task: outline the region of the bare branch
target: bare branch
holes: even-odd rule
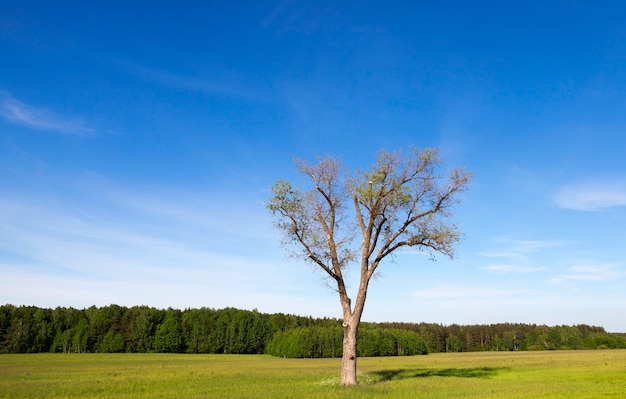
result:
[[[414,247],[427,251],[433,256],[437,253],[450,257],[454,256],[454,247],[462,235],[455,225],[446,222],[454,207],[460,201],[459,196],[466,188],[471,175],[462,168],[456,169],[447,177],[440,172],[441,162],[435,149],[418,150],[413,148],[407,156],[399,152],[380,151],[376,163],[367,171],[349,177],[335,158],[317,158],[315,165],[304,161],[295,161],[299,171],[313,184],[309,191],[301,192],[295,189],[287,181],[278,181],[272,188],[272,195],[267,206],[275,218],[275,226],[283,232],[285,244],[293,248],[293,254],[316,265],[335,281],[343,313],[344,341],[344,362],[352,362],[356,356],[356,337],[367,294],[369,282],[384,259],[404,247]],[[360,248],[360,272],[356,299],[353,303],[347,292],[343,269],[354,260]],[[354,242],[354,236],[360,230],[362,240],[357,246]],[[352,214],[346,210],[350,203],[354,206]],[[347,219],[350,215],[355,219],[351,224]]]

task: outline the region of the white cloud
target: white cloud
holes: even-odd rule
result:
[[[537,272],[545,269],[542,267],[538,267],[533,265],[532,255],[545,249],[557,247],[563,245],[562,242],[546,240],[519,240],[501,239],[497,242],[504,248],[500,249],[480,252],[479,255],[489,258],[498,258],[504,261],[501,263],[494,263],[481,268],[490,272],[501,274],[512,273],[524,273]]]
[[[213,268],[221,273],[236,269],[232,265],[254,265],[268,252],[248,245],[251,240],[261,242],[272,239],[269,221],[251,215],[252,210],[241,206],[234,212],[216,211],[224,209],[219,200],[210,200],[207,196],[179,193],[133,191],[109,185],[89,184],[89,197],[69,197],[62,203],[22,197],[0,199],[0,247],[43,265],[55,266],[76,272],[81,271],[105,276],[124,270],[128,273],[134,271],[155,273],[159,269],[182,268]],[[229,279],[237,276],[232,273],[228,272]],[[248,258],[252,252],[256,256],[252,259]]]
[[[227,232],[214,229],[202,222],[198,225],[189,221],[195,209],[190,209],[181,216],[176,209],[168,209],[165,216],[142,221],[133,216],[111,215],[110,203],[105,202],[106,212],[83,201],[80,205],[89,211],[76,212],[74,206],[41,200],[1,198],[0,203],[0,299],[6,302],[56,306],[63,305],[80,306],[103,305],[109,303],[128,304],[149,304],[155,306],[211,306],[215,307],[236,306],[244,308],[259,305],[276,306],[271,310],[278,310],[286,295],[299,294],[299,283],[292,273],[307,273],[306,267],[301,271],[295,270],[283,261],[267,254],[271,251],[251,243],[250,235],[243,236],[235,231]],[[173,204],[175,198],[170,198],[164,204]],[[201,208],[195,208],[199,216]]]
[[[546,269],[542,267],[521,266],[519,265],[497,264],[493,264],[482,268],[484,270],[492,272],[501,274],[510,273],[525,273],[538,272]]]
[[[587,262],[568,268],[566,273],[557,276],[550,280],[554,283],[562,283],[568,281],[584,281],[591,282],[610,281],[621,277],[625,274],[617,270],[615,265],[607,264],[609,265],[598,265],[591,262]]]
[[[111,184],[100,187],[94,183],[85,187],[99,202],[88,196],[71,196],[70,189],[62,202],[51,200],[46,195],[17,198],[13,195],[0,198],[0,303],[26,304],[51,307],[62,306],[82,307],[114,303],[129,306],[141,304],[160,307],[234,307],[272,312],[288,312],[326,316],[330,310],[334,316],[339,308],[333,295],[327,295],[319,289],[319,278],[312,276],[309,268],[296,265],[283,257],[275,239],[269,234],[270,224],[250,217],[250,209],[237,208],[237,220],[234,211],[224,211],[219,202],[204,202],[200,196],[165,190],[154,191],[119,187]],[[216,209],[214,221],[205,209]],[[225,228],[229,218],[237,227]],[[141,197],[147,199],[146,207],[141,206]],[[311,291],[316,298],[308,297]]]
[[[128,73],[135,75],[146,81],[155,83],[179,90],[186,90],[199,92],[212,95],[224,96],[249,101],[265,101],[267,97],[259,86],[249,81],[243,76],[233,71],[222,69],[201,73],[195,76],[191,75],[176,74],[148,67],[123,60],[114,60],[113,62]]]
[[[249,196],[229,193],[229,190],[219,190],[219,187],[212,187],[212,191],[188,191],[184,189],[158,186],[144,187],[131,187],[122,186],[99,175],[91,173],[80,179],[74,188],[103,201],[106,207],[115,206],[122,213],[127,213],[135,219],[159,220],[162,224],[184,226],[184,230],[195,229],[217,232],[220,236],[231,235],[259,239],[266,238],[271,228],[271,219],[260,202],[251,201],[252,191]]]
[[[626,181],[622,180],[616,181],[591,181],[574,184],[563,187],[554,194],[553,198],[557,205],[562,208],[585,211],[594,211],[607,208],[626,205]]]
[[[11,123],[28,127],[33,129],[55,131],[69,134],[80,135],[87,135],[95,133],[95,130],[85,125],[83,121],[76,118],[72,118],[44,109],[31,106],[23,103],[12,97],[9,93],[0,91],[0,116]]]
[[[319,30],[321,26],[325,25],[328,27],[332,26],[333,21],[333,17],[338,11],[333,8],[321,7],[312,7],[307,5],[303,5],[297,2],[283,1],[278,4],[261,22],[261,26],[265,29],[269,29],[275,32],[275,34],[280,35],[290,32],[294,32],[304,34],[311,34]]]
[[[555,247],[562,245],[563,244],[557,241],[541,240],[516,240],[503,239],[497,240],[505,248],[500,250],[492,251],[485,251],[478,253],[482,256],[496,258],[520,258],[525,257],[526,254],[533,253],[540,251],[541,249]]]

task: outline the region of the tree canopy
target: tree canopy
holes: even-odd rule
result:
[[[459,194],[466,189],[471,174],[462,168],[456,168],[447,173],[443,173],[437,149],[412,149],[409,153],[380,151],[375,164],[369,170],[349,172],[338,159],[331,157],[317,157],[317,164],[299,160],[295,162],[300,173],[308,178],[311,189],[302,192],[285,179],[275,182],[267,206],[275,218],[275,226],[284,233],[284,242],[294,256],[313,263],[326,273],[335,283],[343,314],[344,340],[341,381],[343,385],[356,385],[356,366],[358,330],[366,299],[369,283],[382,261],[403,247],[414,247],[433,256],[437,253],[452,257],[455,245],[462,235],[455,225],[446,220],[460,200]],[[360,266],[358,289],[354,303],[348,293],[343,269],[354,262]]]

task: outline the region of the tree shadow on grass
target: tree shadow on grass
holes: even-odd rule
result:
[[[506,368],[481,367],[477,368],[463,368],[421,369],[404,369],[382,370],[371,372],[371,373],[379,378],[379,382],[382,382],[394,380],[400,380],[412,378],[441,377],[477,378],[490,378],[496,375],[501,371],[508,369]]]

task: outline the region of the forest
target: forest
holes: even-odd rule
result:
[[[218,309],[161,309],[145,306],[126,307],[115,305],[82,309],[60,307],[49,309],[30,306],[7,305],[0,306],[0,353],[31,353],[46,352],[77,353],[116,352],[137,353],[155,352],[173,353],[268,354],[281,357],[302,358],[341,357],[343,331],[339,318],[316,318],[285,314],[269,314],[232,308]],[[364,323],[359,328],[358,356],[395,356],[424,354],[437,352],[507,351],[626,348],[626,334],[606,333],[605,328],[587,325],[563,326],[550,326],[529,324],[449,325],[426,323]]]

